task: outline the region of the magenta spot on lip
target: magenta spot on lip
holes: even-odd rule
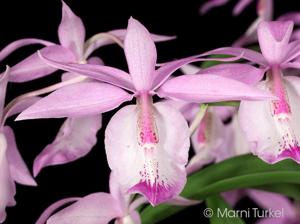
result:
[[[170,199],[174,196],[174,191],[175,189],[169,186],[162,182],[162,183],[155,182],[152,186],[148,181],[141,181],[133,187],[128,191],[132,193],[134,192],[138,192],[144,195],[149,201],[153,206],[157,205],[162,202],[166,201]]]
[[[279,154],[278,159],[290,158],[294,160],[299,163],[300,163],[300,148],[298,144],[293,145],[295,146],[289,145],[289,147],[285,149],[284,149],[280,155]]]

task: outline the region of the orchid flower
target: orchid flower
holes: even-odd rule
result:
[[[115,30],[105,33],[98,34],[92,37],[85,42],[85,28],[81,19],[73,13],[69,7],[62,1],[62,19],[58,29],[58,36],[60,41],[60,45],[51,44],[45,43],[51,45],[42,49],[41,52],[49,55],[56,60],[61,61],[71,61],[75,63],[103,64],[102,60],[97,57],[88,58],[91,53],[96,49],[102,46],[116,42],[122,45],[121,41],[126,34],[126,30]],[[89,153],[97,141],[96,135],[101,126],[101,116],[100,114],[77,118],[69,117],[62,125],[56,137],[52,143],[46,146],[42,152],[35,158],[33,170],[34,176],[37,176],[41,169],[47,166],[67,163],[78,159]],[[19,82],[27,81],[45,76],[57,70],[44,62],[39,58],[37,52],[11,68],[10,81]],[[83,82],[87,81],[87,77],[83,77],[74,73],[65,73],[62,77],[62,82],[52,86],[44,88],[43,91],[34,91],[40,94],[44,94],[71,83]],[[4,49],[0,55],[2,58],[16,48],[22,46],[19,42],[26,44],[33,42],[19,40],[16,45],[16,43],[11,44]],[[150,34],[155,41],[164,41],[174,38],[172,37]]]
[[[152,95],[157,94],[162,98],[166,97],[191,102],[207,102],[248,99],[266,99],[273,98],[273,95],[263,92],[237,81],[211,74],[201,75],[187,75],[168,79],[173,72],[185,64],[199,59],[192,58],[182,59],[168,63],[155,70],[156,60],[157,55],[155,46],[150,34],[142,24],[132,18],[129,21],[128,28],[124,43],[124,48],[129,70],[129,74],[116,68],[100,65],[77,64],[57,62],[41,55],[48,64],[67,71],[82,74],[109,83],[107,84],[94,81],[74,84],[56,91],[41,100],[23,112],[17,119],[27,119],[72,116],[83,116],[101,113],[114,109],[124,102],[131,100],[134,95],[137,99],[137,105],[131,105],[124,107],[113,116],[106,129],[105,138],[106,151],[109,165],[124,189],[132,193],[141,193],[154,205],[169,200],[180,193],[186,182],[185,166],[187,162],[189,146],[189,132],[187,122],[179,111],[166,103],[161,102],[153,104]],[[133,95],[126,92],[122,88],[133,92]]]
[[[35,181],[32,177],[23,160],[22,159],[17,147],[13,130],[9,126],[5,126],[5,122],[8,117],[18,113],[26,108],[38,100],[37,98],[29,98],[16,104],[15,107],[8,111],[4,110],[4,105],[6,93],[6,88],[8,80],[9,72],[8,68],[5,73],[0,76],[0,186],[1,184],[0,193],[0,223],[4,222],[6,218],[5,210],[6,206],[14,206],[16,203],[14,199],[14,196],[16,192],[15,183],[16,182],[20,184],[31,186],[35,186],[37,185]]]
[[[290,158],[299,163],[300,161],[299,147],[300,129],[298,125],[300,117],[297,112],[299,105],[299,78],[291,76],[283,76],[287,68],[300,68],[298,57],[300,53],[298,46],[299,41],[288,43],[293,29],[293,22],[263,22],[259,25],[258,32],[258,38],[262,54],[251,50],[239,48],[224,48],[213,50],[203,55],[214,54],[224,54],[235,55],[244,52],[244,58],[260,65],[267,73],[267,80],[259,82],[258,87],[273,93],[279,99],[270,101],[258,102],[251,102],[243,101],[240,106],[239,117],[242,129],[251,145],[251,151],[265,161],[269,163],[275,163],[286,158]]]

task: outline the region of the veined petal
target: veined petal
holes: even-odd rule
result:
[[[112,84],[126,89],[134,92],[135,90],[132,84],[131,78],[130,78],[129,74],[121,70],[112,67],[101,65],[85,64],[67,63],[63,63],[58,60],[57,61],[54,57],[55,60],[53,60],[46,55],[43,55],[41,52],[39,55],[42,60],[47,64],[55,68],[64,70],[72,73],[84,75],[94,79]]]
[[[62,17],[61,22],[58,29],[58,35],[61,45],[67,48],[73,52],[76,57],[77,61],[79,61],[83,59],[83,51],[85,36],[85,29],[82,21],[79,17],[74,14],[67,4],[63,1],[62,2]]]
[[[117,87],[108,84],[97,82],[83,82],[70,85],[59,89],[50,94],[39,101],[21,113],[17,118],[17,120],[31,119],[38,118],[48,118],[71,117],[77,117],[90,115],[94,115],[109,111],[117,107],[122,103],[126,101],[130,101],[133,96],[129,94],[125,91]]]
[[[263,79],[265,71],[263,70],[247,64],[241,64],[235,63],[237,64],[221,64],[204,69],[200,70],[197,74],[212,74],[220,76],[227,78],[234,79],[241,82],[252,85],[255,84]]]
[[[4,222],[6,218],[6,214],[5,209],[7,206],[11,206],[15,205],[15,203],[14,196],[16,192],[15,185],[13,181],[10,176],[9,166],[8,163],[6,154],[7,150],[7,143],[5,135],[4,136],[1,132],[0,135],[0,181],[1,185],[0,192],[0,223]]]
[[[24,82],[43,77],[56,71],[57,69],[48,65],[40,59],[38,53],[35,53],[25,59],[12,67],[11,66],[10,72],[9,81],[14,82]],[[74,62],[75,60],[74,54],[67,49],[63,47],[56,45],[43,48],[40,52],[63,63],[64,62]]]
[[[262,21],[259,25],[257,30],[259,43],[261,50],[263,55],[270,64],[278,64],[282,63],[287,53],[288,45],[293,29],[293,22],[289,21],[285,22],[278,21],[268,22]]]
[[[300,130],[299,122],[300,120],[300,116],[298,112],[300,109],[298,100],[300,95],[299,93],[300,81],[298,77],[285,77],[283,83],[283,88],[282,93],[285,97],[280,97],[278,101],[256,101],[250,102],[242,100],[239,111],[239,118],[242,130],[245,132],[247,140],[251,143],[251,151],[265,161],[269,163],[274,163],[287,158],[291,158],[300,164],[300,148],[299,144]],[[269,89],[268,83],[262,82],[259,87],[262,89]]]
[[[47,220],[47,224],[107,224],[113,219],[120,216],[122,214],[118,206],[117,202],[110,194],[104,193],[94,193],[80,199],[76,202],[64,209],[60,211],[52,216]]]
[[[39,39],[31,38],[26,38],[24,39],[20,39],[13,42],[9,44],[4,48],[0,51],[0,61],[4,60],[4,59],[14,51],[24,46],[35,44],[40,44],[46,46],[55,45],[54,43],[47,41]]]
[[[45,224],[47,220],[51,215],[51,214],[59,208],[69,203],[75,202],[79,200],[81,198],[77,198],[73,197],[75,198],[68,198],[62,199],[54,203],[50,206],[44,211],[36,222],[35,224]]]
[[[143,194],[153,206],[169,200],[180,193],[183,188],[186,181],[185,164],[187,163],[189,144],[189,133],[187,124],[184,118],[177,110],[165,103],[157,103],[153,105],[143,102],[144,106],[127,106],[123,108],[115,114],[107,126],[105,136],[105,143],[109,166],[117,177],[123,187],[133,193],[137,192]]]
[[[154,78],[154,74],[157,57],[157,54],[155,45],[148,30],[139,22],[131,17],[128,23],[127,33],[124,42],[124,49],[130,74],[135,88],[139,91],[147,90],[151,90],[152,84]]]
[[[7,151],[7,158],[9,165],[10,172],[11,178],[15,181],[20,184],[31,186],[37,186],[37,184],[31,175],[17,148],[15,137],[13,131],[10,127],[6,126],[5,126],[3,130],[4,135],[5,134],[7,141],[7,146],[8,144]]]
[[[109,38],[104,38],[104,37],[98,39],[91,44],[89,44],[84,54],[85,55],[84,58],[88,58],[91,53],[97,49],[103,46],[104,46],[115,43],[115,42],[113,39]],[[114,36],[122,41],[124,40],[127,32],[127,29],[115,29],[117,30],[113,30],[106,33],[109,34],[110,34]],[[176,36],[170,36],[154,34],[150,33],[151,37],[152,38],[154,42],[160,42],[165,41],[172,40],[176,38]]]
[[[213,8],[224,5],[225,4],[229,1],[227,0],[208,0],[210,1],[205,1],[207,2],[203,4],[200,9],[200,13],[203,14],[207,13],[207,12]]]
[[[187,101],[187,102],[202,103],[236,100],[264,100],[268,99],[275,98],[272,94],[268,93],[235,80],[215,75],[207,74],[200,75],[185,75],[174,78],[169,80],[158,89],[158,95],[163,98],[168,98]]]
[[[64,122],[59,131],[55,139],[51,144],[47,145],[43,151],[37,156],[34,162],[34,176],[37,176],[41,169],[47,166],[69,163],[82,157],[89,153],[92,148],[97,142],[97,138],[96,136],[98,131],[101,127],[101,116],[97,115],[92,116],[88,116],[77,118],[69,118]]]
[[[245,59],[263,66],[267,67],[268,65],[263,55],[256,51],[244,48],[234,47],[222,47],[224,48],[220,48],[209,51],[204,53],[199,56],[219,55],[217,54],[226,55],[230,55],[237,56],[241,55],[241,57]]]

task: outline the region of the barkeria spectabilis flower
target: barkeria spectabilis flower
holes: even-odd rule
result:
[[[32,177],[20,155],[18,151],[13,130],[9,127],[5,125],[6,118],[19,112],[23,110],[38,100],[37,98],[32,98],[21,101],[9,110],[4,110],[4,104],[6,93],[6,89],[9,73],[9,69],[4,73],[0,76],[0,187],[0,223],[4,223],[6,216],[5,210],[6,206],[14,206],[15,204],[14,196],[16,192],[15,182],[25,185],[32,186],[36,186],[36,183]]]
[[[74,84],[56,91],[41,100],[21,114],[17,119],[27,119],[72,116],[79,116],[102,113],[113,109],[136,96],[137,104],[124,107],[113,116],[106,129],[105,138],[105,143],[108,161],[110,167],[120,182],[122,188],[131,193],[141,193],[154,205],[167,201],[180,193],[186,183],[186,174],[185,167],[188,158],[189,142],[189,129],[186,121],[179,111],[168,104],[163,102],[153,103],[152,95],[157,94],[163,98],[169,98],[191,102],[207,102],[248,99],[270,99],[274,96],[234,80],[211,74],[201,75],[187,75],[169,79],[170,75],[184,64],[198,60],[192,57],[167,63],[155,71],[157,54],[155,46],[150,34],[145,27],[132,17],[128,24],[128,28],[124,43],[124,49],[129,69],[129,74],[116,68],[100,65],[62,63],[40,56],[50,65],[71,72],[82,74],[107,83],[102,83],[94,81]],[[133,92],[131,95],[123,89]]]
[[[60,45],[54,44],[40,40],[35,42],[31,39],[20,40],[9,45],[0,52],[0,59],[19,47],[33,43],[40,43],[48,46],[41,50],[41,53],[49,55],[55,60],[63,62],[63,61],[77,63],[102,64],[101,58],[93,57],[89,58],[90,54],[97,48],[123,40],[126,33],[125,29],[114,30],[106,33],[101,33],[92,37],[85,42],[85,28],[81,19],[73,13],[69,7],[62,1],[62,19],[58,29],[58,36],[60,41]],[[101,126],[101,116],[99,114],[77,118],[68,117],[61,127],[55,139],[51,144],[47,145],[43,151],[38,155],[34,162],[33,172],[35,177],[40,172],[42,168],[52,165],[62,164],[73,161],[84,156],[90,151],[97,141],[96,135]],[[39,58],[37,52],[11,68],[10,81],[17,82],[22,82],[31,80],[45,76],[54,72],[56,68],[52,67],[45,63]],[[81,77],[77,74],[71,73],[65,73],[62,77],[63,81],[71,83],[82,82],[87,81],[87,77]],[[154,41],[164,41],[174,38],[172,37],[150,34]],[[61,86],[65,84],[61,83]]]
[[[291,158],[300,164],[300,148],[299,144],[300,132],[300,128],[299,123],[300,119],[298,111],[300,106],[298,101],[300,88],[300,78],[291,76],[283,76],[288,72],[286,68],[300,68],[299,57],[300,52],[299,47],[299,41],[288,43],[293,29],[293,22],[263,22],[259,24],[258,33],[258,38],[262,54],[250,50],[239,48],[223,48],[211,51],[209,54],[221,53],[232,55],[236,55],[243,51],[245,52],[245,58],[258,64],[267,72],[267,80],[259,82],[258,87],[271,92],[278,97],[278,100],[274,100],[262,102],[254,102],[242,101],[239,112],[239,117],[242,130],[245,132],[247,139],[251,144],[251,151],[268,163],[275,163],[286,158]]]

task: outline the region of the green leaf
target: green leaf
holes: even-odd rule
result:
[[[223,102],[218,102],[208,103],[208,106],[233,106],[238,107],[240,105],[240,101],[227,101]]]
[[[206,199],[206,203],[207,209],[205,209],[203,213],[205,217],[210,218],[210,223],[213,224],[244,224],[245,222],[241,219],[237,217],[230,217],[226,215],[226,211],[234,210],[224,201],[224,199],[220,196],[216,196],[216,195],[210,197]]]
[[[181,195],[185,197],[198,200],[202,200],[219,193],[236,189],[245,188],[268,188],[272,190],[270,186],[276,186],[273,184],[285,184],[285,186],[295,186],[289,188],[289,194],[299,196],[295,192],[295,187],[300,185],[300,165],[290,160],[285,160],[273,165],[268,164],[257,158],[251,155],[244,155],[229,159],[219,163],[207,167],[190,176],[184,189]],[[154,208],[148,205],[142,212],[141,215],[143,223],[156,223],[176,213],[185,208],[186,207],[181,206],[161,205]],[[273,188],[273,190],[278,191],[279,189]],[[283,193],[282,191],[278,193]]]

